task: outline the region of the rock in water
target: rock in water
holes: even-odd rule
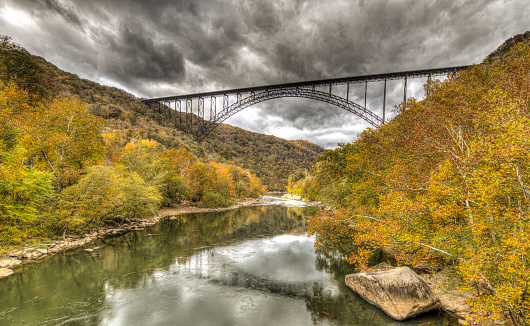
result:
[[[21,264],[22,263],[20,260],[13,258],[8,258],[4,259],[0,259],[0,268],[10,268]]]
[[[4,268],[0,268],[0,278],[6,277],[11,275],[15,273],[10,269]]]
[[[404,320],[441,307],[440,301],[426,282],[408,267],[400,267],[380,271],[376,270],[346,275],[345,280],[347,286],[368,302],[384,311],[387,315],[396,320]]]

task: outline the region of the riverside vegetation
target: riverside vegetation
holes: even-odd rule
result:
[[[150,111],[135,97],[118,89],[99,85],[61,71],[41,58],[35,57],[11,41],[9,37],[1,36],[0,44],[0,254],[7,252],[9,248],[37,241],[43,242],[54,236],[86,232],[117,219],[137,219],[153,216],[161,206],[188,200],[202,207],[226,207],[245,197],[256,197],[266,192],[266,187],[257,173],[269,181],[267,185],[280,189],[288,179],[279,177],[289,170],[289,166],[316,156],[321,148],[307,142],[291,142],[243,131],[224,125],[217,134],[221,140],[211,140],[205,144],[195,143],[165,122],[161,115]],[[224,141],[228,151],[233,150],[234,139],[239,140],[252,152],[261,151],[253,160],[229,160],[214,150]],[[271,157],[277,161],[278,170],[266,165]],[[239,167],[239,163],[252,166],[252,170]],[[285,150],[291,150],[293,157],[287,159]],[[275,177],[280,181],[272,182]]]
[[[334,211],[322,211],[312,220],[311,229],[320,245],[339,246],[353,243],[355,249],[346,255],[347,260],[363,269],[367,267],[370,258],[379,248],[390,247],[397,250],[397,264],[415,266],[425,262],[451,269],[462,290],[473,290],[477,296],[469,302],[474,314],[467,321],[489,324],[500,317],[517,325],[530,325],[530,211],[530,33],[526,32],[509,40],[482,63],[456,75],[451,75],[443,82],[437,81],[424,85],[427,97],[421,102],[411,98],[396,108],[398,114],[392,121],[377,129],[364,130],[352,143],[342,144],[336,150],[328,150],[320,157],[311,173],[300,170],[290,176],[289,192],[313,200],[321,200],[333,207]]]

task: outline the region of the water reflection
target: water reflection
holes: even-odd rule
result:
[[[313,239],[305,236],[309,218],[317,212],[315,207],[290,207],[274,205],[250,207],[219,213],[183,215],[173,220],[166,220],[146,230],[133,232],[121,237],[102,240],[95,244],[102,249],[89,254],[81,250],[68,251],[18,269],[15,275],[0,281],[0,324],[15,325],[307,325],[400,325],[360,299],[343,285],[344,274],[352,271],[338,252],[314,250]],[[430,316],[404,324],[416,325],[426,321],[441,321],[438,316]]]

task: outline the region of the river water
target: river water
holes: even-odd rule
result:
[[[287,325],[419,325],[429,321],[439,325],[445,324],[445,318],[435,313],[401,323],[392,320],[379,310],[366,303],[344,285],[344,275],[355,270],[344,261],[341,253],[314,248],[314,239],[307,236],[307,225],[318,208],[306,206],[302,203],[277,199],[274,203],[215,213],[185,214],[171,220],[165,220],[145,230],[132,232],[120,237],[103,239],[84,248],[101,247],[90,254],[81,248],[64,252],[18,268],[13,276],[0,280],[0,325]]]

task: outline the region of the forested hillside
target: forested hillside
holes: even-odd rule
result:
[[[249,132],[222,124],[206,142],[197,143],[175,128],[163,115],[149,109],[138,99],[122,90],[97,84],[60,70],[43,59],[32,55],[12,42],[6,35],[0,38],[0,254],[5,253],[8,247],[60,235],[83,233],[103,225],[127,219],[139,219],[151,216],[163,205],[169,205],[186,200],[200,207],[226,207],[245,197],[256,197],[266,193],[267,185],[272,189],[283,189],[287,182],[286,176],[295,168],[310,166],[321,148],[306,141],[290,141]]]
[[[398,250],[398,264],[417,266],[425,263],[450,267],[458,277],[461,289],[474,291],[477,296],[470,304],[481,324],[490,325],[499,317],[509,318],[515,325],[527,325],[530,321],[530,197],[530,61],[529,31],[509,40],[483,62],[443,81],[425,85],[428,97],[420,102],[411,98],[395,119],[379,128],[366,130],[352,143],[344,144],[335,150],[326,150],[309,177],[299,173],[291,175],[289,188],[291,192],[310,199],[323,200],[337,209],[333,212],[322,212],[312,220],[311,231],[315,233],[320,244],[332,246],[343,243],[357,244],[359,249],[347,254],[347,259],[364,269],[374,252],[385,246]]]
[[[13,80],[24,89],[35,96],[47,98],[58,95],[70,98],[74,95],[78,96],[82,102],[87,103],[91,113],[105,119],[105,132],[113,134],[122,148],[133,139],[153,139],[167,148],[183,148],[190,152],[203,162],[215,161],[228,164],[234,164],[248,169],[262,179],[269,190],[286,190],[288,174],[299,168],[310,168],[317,158],[324,151],[321,147],[306,141],[291,141],[272,136],[255,133],[227,125],[221,125],[207,138],[202,142],[197,142],[190,136],[175,129],[174,125],[162,114],[150,110],[138,98],[120,89],[106,86],[81,78],[75,75],[61,70],[43,58],[32,55],[20,47],[14,48],[12,42],[6,36],[0,41],[3,45],[0,59],[0,74],[4,81]]]

